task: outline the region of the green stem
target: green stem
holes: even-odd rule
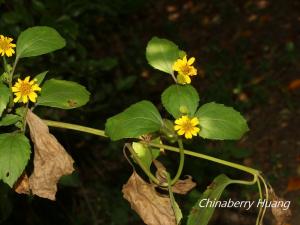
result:
[[[176,78],[173,72],[171,75],[176,84],[178,83]]]
[[[99,136],[108,138],[107,137],[109,136],[106,136],[104,131],[102,130],[91,128],[83,126],[68,123],[58,122],[59,121],[44,120],[45,123],[49,126],[53,127],[62,128],[79,131],[82,132],[88,133]]]
[[[235,163],[234,163],[220,159],[214,157],[199,153],[184,149],[184,154],[192,156],[199,158],[201,158],[221,164],[237,169],[244,171],[253,175],[259,175],[260,173],[261,172],[252,168],[248,167]],[[179,152],[179,150],[178,148],[166,145],[158,144],[150,142],[152,143],[143,142],[151,146],[159,148],[163,148],[167,150],[175,152]]]
[[[266,194],[265,199],[267,203],[269,199],[269,196],[268,187],[264,178],[260,175],[259,176],[259,177],[263,183],[265,191],[265,196]],[[264,207],[263,212],[262,210],[261,218],[259,222],[259,224],[262,224],[263,222],[264,217],[267,209],[267,207]]]
[[[253,175],[253,180],[249,181],[241,180],[234,180],[234,183],[245,185],[255,185],[253,184],[257,183],[258,179],[258,176],[257,175]]]
[[[252,168],[220,159],[214,157],[199,153],[188,150],[183,149],[184,154],[204,159],[230,167],[244,171],[253,175],[259,175],[261,172]],[[92,134],[103,137],[108,137],[103,130],[95,129],[83,126],[72,124],[60,122],[56,121],[44,120],[48,126],[63,128],[79,131]],[[143,143],[153,147],[162,148],[170,151],[177,152],[181,152],[179,148],[161,144],[158,144],[150,142],[143,142]]]
[[[256,225],[261,225],[259,224],[260,222],[261,217],[263,209],[263,208],[264,207],[260,206],[259,211],[259,213],[256,220]],[[261,201],[263,198],[262,190],[260,180],[259,178],[257,181],[257,182],[260,198]]]
[[[13,67],[9,75],[9,88],[11,91],[12,87],[12,84],[14,73],[19,59],[20,58],[16,57],[14,62]],[[14,98],[13,93],[12,91],[11,94],[9,105],[9,108],[12,108],[14,105],[13,96]]]
[[[7,72],[7,64],[6,57],[5,56],[1,57],[3,58],[3,62],[4,72]]]
[[[184,159],[185,157],[183,144],[181,139],[179,139],[178,142],[179,149],[180,159],[179,166],[176,174],[174,178],[172,179],[171,184],[172,185],[174,185],[179,179],[182,173],[184,165]]]
[[[24,113],[23,117],[22,118],[22,123],[23,125],[21,130],[24,134],[26,130],[26,122],[27,124],[26,119],[28,111],[29,103],[30,102],[28,102],[25,107],[26,107]]]

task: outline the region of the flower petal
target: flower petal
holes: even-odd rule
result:
[[[193,57],[192,57],[188,60],[187,64],[190,65],[191,65],[195,62],[195,58]]]

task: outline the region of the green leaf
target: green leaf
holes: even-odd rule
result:
[[[36,79],[36,83],[39,85],[42,83],[45,77],[48,72],[49,71],[45,71],[41,73],[40,73],[33,78]]]
[[[0,121],[0,126],[7,126],[12,125],[18,122],[19,120],[20,122],[21,117],[17,115],[11,114],[6,114]]]
[[[132,147],[138,157],[146,167],[150,170],[151,165],[153,160],[157,158],[159,156],[160,152],[160,150],[156,148],[152,148],[144,144],[139,143],[137,142],[133,142],[132,145]]]
[[[178,118],[184,114],[188,114],[189,116],[193,116],[195,113],[198,107],[199,101],[199,97],[198,93],[194,87],[190,85],[179,85],[175,84],[177,85],[172,85],[165,90],[162,95],[162,101],[163,105],[168,112],[173,115],[174,118]]]
[[[172,68],[175,61],[182,55],[182,51],[180,51],[177,45],[172,42],[168,40],[159,38],[157,37],[153,37],[148,43],[146,50],[146,57],[148,61],[149,64],[156,69],[167,73],[172,74],[174,73],[173,68]]]
[[[171,205],[175,216],[176,222],[177,225],[180,224],[181,221],[183,217],[182,212],[180,208],[175,199],[174,195],[172,191],[171,180],[170,175],[167,173],[166,172],[168,184],[168,189]]]
[[[136,138],[142,135],[153,132],[158,131],[162,125],[162,119],[157,109],[151,102],[147,101],[141,101],[137,103],[132,105],[124,111],[108,119],[106,123],[105,130],[106,134],[113,140],[119,140],[123,138]]]
[[[204,105],[199,108],[195,115],[198,117],[200,125],[200,131],[199,135],[204,138],[220,140],[233,140],[240,139],[244,133],[249,130],[247,123],[243,116],[237,111],[230,107],[227,107],[222,104],[217,104],[213,102]]]
[[[1,145],[0,152],[0,180],[2,180],[6,183],[12,188],[14,184],[20,176],[24,170],[30,157],[30,146],[29,141],[24,134],[18,133],[7,133],[3,134],[0,134],[0,147]]]
[[[64,109],[70,109],[80,107],[84,105],[88,102],[90,94],[85,87],[77,83],[70,81],[52,79],[45,82],[43,86],[42,85],[41,95],[38,99],[37,103],[38,105],[54,107]]]
[[[207,225],[213,214],[215,209],[214,207],[205,207],[205,202],[207,198],[211,201],[218,201],[220,198],[222,194],[225,189],[229,184],[236,183],[235,180],[229,179],[226,175],[222,174],[220,175],[214,179],[212,183],[202,195],[200,198],[191,210],[188,219],[187,225]]]
[[[0,118],[3,112],[6,108],[10,98],[10,91],[8,87],[2,83],[0,83]]]
[[[16,53],[16,57],[19,58],[30,57],[37,56],[52,52],[59,49],[63,48],[66,44],[65,40],[64,40],[56,30],[50,27],[42,26],[35,26],[37,27],[32,27],[27,29],[20,34],[17,41]]]

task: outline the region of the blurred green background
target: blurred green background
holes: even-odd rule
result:
[[[48,78],[53,77],[75,81],[85,85],[92,94],[89,104],[77,110],[65,111],[41,108],[36,112],[45,118],[86,125],[97,128],[104,128],[105,119],[121,111],[133,103],[146,98],[157,104],[164,114],[160,101],[160,94],[172,81],[171,77],[154,70],[147,63],[145,57],[145,46],[153,35],[169,39],[176,43],[191,56],[195,56],[199,75],[193,80],[193,84],[200,93],[202,103],[213,101],[230,105],[243,113],[248,120],[251,130],[240,142],[216,142],[200,141],[186,144],[188,149],[193,150],[261,169],[280,195],[292,201],[292,209],[299,212],[300,197],[299,192],[300,187],[293,192],[288,191],[288,183],[292,180],[299,179],[300,173],[299,91],[300,67],[299,61],[300,1],[277,1],[257,0],[241,1],[219,0],[187,1],[105,0],[0,0],[0,29],[2,34],[16,38],[21,31],[34,25],[44,25],[54,27],[67,41],[67,47],[50,55],[22,60],[16,71],[23,75],[34,75],[49,69]],[[139,218],[122,197],[121,188],[133,171],[123,155],[121,142],[112,143],[100,138],[71,131],[51,129],[75,160],[77,171],[72,177],[64,178],[60,184],[56,202],[38,198],[13,194],[3,184],[0,189],[0,223],[5,225],[18,224],[30,225],[37,224],[98,224],[127,225],[143,224]],[[179,198],[185,214],[213,178],[220,173],[225,173],[234,178],[248,178],[240,172],[204,161],[188,158],[184,173],[192,175],[198,186],[189,196]],[[246,212],[218,210],[211,224],[251,224],[256,212]],[[232,187],[227,194],[240,199],[252,199],[257,197],[255,188]],[[165,163],[171,171],[177,170],[178,156],[170,153]],[[291,225],[297,225],[300,218],[294,215]],[[242,219],[238,222],[227,216],[232,214]],[[268,217],[265,224],[272,224],[272,219]]]

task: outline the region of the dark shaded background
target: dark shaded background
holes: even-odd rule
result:
[[[299,105],[300,90],[296,88],[291,88],[290,83],[300,78],[299,50],[300,18],[300,2],[296,0],[282,1],[278,0],[272,1],[258,0],[240,1],[220,0],[186,1],[104,0],[0,0],[0,29],[2,34],[15,37],[23,30],[30,26],[41,25],[51,26],[58,30],[67,41],[67,47],[50,55],[22,60],[16,71],[22,74],[34,75],[46,70],[50,70],[48,78],[53,77],[76,81],[86,86],[92,94],[90,103],[80,109],[68,111],[41,108],[36,112],[44,118],[76,123],[98,128],[104,128],[105,119],[119,112],[133,103],[143,99],[148,99],[159,105],[162,113],[164,112],[160,103],[160,94],[172,81],[171,77],[154,70],[145,61],[145,46],[152,36],[164,37],[175,42],[190,55],[196,57],[199,74],[192,84],[199,90],[202,103],[213,101],[233,106],[244,114],[248,120],[251,130],[240,142],[215,142],[201,141],[186,144],[190,149],[244,164],[262,170],[279,195],[292,201],[293,217],[291,225],[299,225],[299,191],[287,192],[287,182],[300,176]],[[20,196],[10,192],[3,186],[0,190],[0,223],[5,225],[18,224],[30,225],[37,224],[103,224],[120,225],[143,224],[122,197],[121,188],[130,175],[132,169],[123,156],[121,142],[115,143],[96,137],[70,131],[53,129],[54,133],[74,158],[76,162],[77,171],[75,175],[63,180],[57,195],[57,201],[53,202],[35,197]],[[199,186],[188,197],[178,197],[185,214],[195,202],[201,193],[216,175],[225,173],[234,178],[247,178],[241,172],[200,160],[188,159],[184,172],[193,176]],[[255,210],[248,212],[230,209],[217,211],[211,224],[254,224]],[[254,199],[258,197],[255,188],[231,187],[225,196],[240,199]],[[169,154],[165,163],[171,171],[176,170],[178,157],[174,154]],[[265,224],[274,224],[269,214]]]

